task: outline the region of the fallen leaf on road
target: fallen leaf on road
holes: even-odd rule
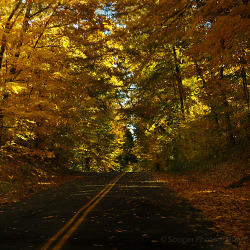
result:
[[[46,216],[48,217],[43,217],[43,219],[47,219],[54,218],[54,216]]]

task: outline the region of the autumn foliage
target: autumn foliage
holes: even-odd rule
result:
[[[124,64],[130,73],[128,84],[135,86],[133,91],[129,94],[130,102],[123,112],[131,116],[135,128],[136,146],[139,155],[142,168],[155,169],[172,169],[179,170],[205,161],[212,158],[220,158],[229,147],[241,144],[247,139],[247,128],[249,124],[249,88],[248,81],[249,69],[248,65],[249,57],[249,18],[249,1],[216,1],[212,0],[190,1],[122,1],[117,3],[119,25],[116,30],[120,36],[120,41],[124,48],[125,57]]]
[[[0,135],[1,157],[10,158],[20,157],[35,158],[45,161],[49,161],[59,168],[69,168],[87,171],[107,171],[125,169],[130,165],[131,170],[155,170],[180,169],[213,157],[219,157],[229,147],[242,143],[247,140],[247,128],[249,124],[249,88],[248,84],[249,66],[249,2],[244,0],[217,1],[213,0],[182,1],[168,0],[149,1],[125,0],[116,1],[36,0],[10,0],[0,2]],[[133,146],[133,160],[124,160],[127,127],[132,128],[134,141]]]
[[[108,30],[112,21],[105,16],[96,12],[103,7],[98,1],[30,1],[12,0],[14,1],[1,1],[0,6],[1,17],[0,42],[1,48],[0,52],[1,104],[1,127],[0,134],[1,154],[6,157],[14,157],[23,156],[29,158],[51,159],[55,165],[71,168],[75,167],[89,170],[90,166],[98,171],[112,169],[112,155],[116,150],[116,145],[114,141],[117,113],[115,100],[117,92],[112,89],[116,81],[113,65],[114,61],[112,50],[113,45],[109,44],[103,31]]]

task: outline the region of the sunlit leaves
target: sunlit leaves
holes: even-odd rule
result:
[[[168,160],[184,161],[194,159],[199,147],[197,138],[201,135],[201,148],[211,142],[206,133],[216,141],[225,141],[228,133],[230,138],[236,138],[236,132],[246,123],[243,117],[249,102],[247,55],[248,26],[245,1],[180,1],[134,1],[75,1],[19,1],[1,1],[0,56],[0,71],[2,104],[1,113],[3,128],[15,124],[5,133],[1,133],[1,145],[18,137],[20,145],[24,141],[32,148],[55,151],[57,156],[69,154],[73,163],[74,153],[79,164],[88,168],[91,159],[93,166],[103,165],[111,167],[125,142],[124,127],[129,126],[133,129],[136,140],[135,150],[141,163],[149,159],[152,164],[168,164]],[[28,131],[34,136],[25,141],[24,136]]]
[[[96,9],[100,7],[99,1],[71,1],[57,2],[51,1],[34,1],[29,3],[24,1],[17,1],[1,3],[1,34],[4,57],[1,69],[1,93],[8,98],[4,104],[4,126],[12,125],[8,130],[7,134],[2,138],[1,143],[8,142],[10,134],[14,134],[13,143],[21,144],[19,154],[23,149],[23,155],[27,155],[23,147],[29,148],[28,154],[33,157],[36,149],[36,156],[51,158],[48,154],[42,154],[43,150],[50,150],[53,157],[55,151],[58,156],[62,152],[71,154],[67,147],[71,145],[72,149],[77,148],[81,151],[87,147],[90,152],[89,156],[100,159],[109,152],[102,149],[108,148],[113,139],[109,122],[109,114],[108,107],[105,103],[103,93],[107,93],[108,89],[103,92],[100,88],[95,86],[105,74],[108,81],[111,76],[102,71],[102,67],[107,69],[113,67],[112,57],[106,57],[105,61],[100,58],[104,44],[99,44],[105,36],[102,31],[102,25],[107,29],[111,30],[110,23],[107,19],[102,23],[101,17],[96,14]],[[89,109],[87,117],[81,111],[85,108]],[[113,77],[112,86],[117,81]],[[11,18],[11,24],[6,22]]]
[[[123,25],[119,26],[124,56],[122,61],[127,61],[128,68],[133,72],[132,76],[125,78],[124,84],[132,83],[136,86],[132,92],[127,95],[131,100],[126,108],[126,114],[133,117],[133,121],[136,127],[136,142],[140,158],[144,155],[144,159],[152,161],[152,166],[157,163],[161,163],[163,168],[168,167],[168,158],[177,162],[187,163],[199,156],[199,146],[201,154],[210,154],[214,147],[224,147],[227,132],[232,143],[234,143],[233,126],[231,120],[240,115],[239,110],[246,109],[249,104],[249,91],[246,87],[245,63],[242,64],[243,73],[238,73],[239,62],[234,59],[241,57],[246,58],[246,53],[247,47],[245,42],[248,36],[246,14],[246,2],[238,1],[217,2],[212,0],[200,3],[188,1],[177,2],[173,1],[144,1],[143,6],[137,1],[129,1],[124,5],[118,2],[116,6],[118,19]],[[244,96],[247,103],[244,108],[243,100]],[[212,138],[217,146],[212,145],[211,138]],[[237,80],[233,75],[238,74]],[[203,141],[199,145],[198,140]],[[163,157],[166,162],[162,162]]]

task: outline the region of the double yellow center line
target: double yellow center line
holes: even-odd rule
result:
[[[54,245],[55,241],[59,240],[56,245],[51,249],[56,250],[58,250],[62,248],[62,247],[65,243],[71,236],[76,230],[84,220],[89,213],[105,196],[125,173],[123,173],[119,175],[112,181],[84,206],[69,220],[67,224],[58,231],[42,248],[42,250],[46,250],[50,248],[53,243]],[[77,218],[82,212],[82,214],[77,220]],[[60,241],[59,239],[60,236]]]

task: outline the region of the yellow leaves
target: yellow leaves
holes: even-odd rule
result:
[[[6,89],[11,91],[12,92],[16,94],[19,94],[24,91],[27,90],[27,87],[20,83],[14,82],[11,82],[7,83]]]
[[[80,3],[83,4],[87,4],[89,2],[86,0],[80,0]],[[78,2],[78,1],[77,0],[77,2]]]
[[[110,48],[114,48],[119,50],[123,50],[123,45],[120,43],[110,40],[108,41],[107,42],[107,46]]]
[[[77,108],[75,107],[73,107],[69,109],[70,114],[72,112],[76,112],[77,110]]]
[[[81,151],[86,151],[87,153],[88,149],[86,146],[82,145],[77,148]]]
[[[104,65],[111,68],[111,67],[115,67],[114,66],[115,61],[113,57],[106,57],[103,62]]]
[[[110,80],[110,83],[114,86],[122,86],[123,84],[123,82],[119,80],[116,76],[112,76]]]
[[[17,137],[22,139],[23,140],[27,141],[31,139],[34,139],[35,138],[35,134],[32,132],[26,132],[22,134],[18,134],[18,132],[16,135]]]
[[[79,49],[73,49],[73,52],[69,52],[68,54],[69,56],[77,58],[80,57],[83,59],[86,59],[88,57]]]
[[[213,193],[217,190],[198,190],[200,191],[195,191],[198,193]]]
[[[113,29],[113,24],[105,23],[104,21],[103,25],[104,23],[104,28],[109,31],[112,31]]]
[[[60,79],[64,77],[64,74],[61,72],[55,72],[54,71],[53,76],[55,79]]]
[[[67,48],[71,47],[70,46],[70,39],[67,37],[65,36],[61,38],[60,42],[62,47]]]
[[[32,120],[27,119],[26,122],[34,124],[36,124],[36,122]]]

